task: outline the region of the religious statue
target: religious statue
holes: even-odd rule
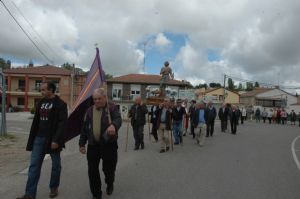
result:
[[[169,80],[174,78],[174,73],[173,75],[172,70],[169,66],[169,62],[167,60],[164,64],[164,67],[161,68],[160,75],[162,75],[161,81],[160,82],[160,86],[161,94],[164,95],[165,95],[166,84]]]

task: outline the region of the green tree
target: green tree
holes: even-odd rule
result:
[[[232,91],[235,89],[234,82],[230,77],[228,80],[228,89]]]
[[[259,84],[256,80],[255,85],[255,87],[258,88],[261,86]]]
[[[205,83],[204,84],[200,84],[196,86],[195,85],[195,89],[203,88],[207,89],[208,85]]]
[[[239,83],[238,90],[241,91],[243,90],[243,87],[242,83]]]
[[[253,83],[249,82],[247,82],[246,85],[246,91],[252,91],[254,88]]]
[[[11,61],[10,60],[6,60],[2,58],[0,58],[0,68],[5,69],[10,69],[11,65]]]
[[[213,83],[209,83],[209,87],[214,88],[218,88],[222,87],[220,83],[219,83],[211,82]]]
[[[106,73],[105,74],[105,78],[106,80],[114,78],[113,77],[113,75]]]

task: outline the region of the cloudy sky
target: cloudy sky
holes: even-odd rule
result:
[[[88,70],[95,56],[95,43],[99,44],[102,63],[106,72],[115,75],[142,72],[158,74],[165,60],[169,60],[174,71],[176,79],[185,79],[195,84],[207,82],[218,82],[222,83],[224,74],[245,79],[288,86],[300,86],[300,25],[300,0],[171,0],[25,0],[2,0],[24,28],[32,37],[39,47],[55,65],[60,65],[65,62],[73,63],[84,70]],[[49,63],[47,59],[43,57],[26,37],[1,4],[0,9],[0,57],[12,60],[14,66],[26,64],[32,59],[35,65]],[[40,36],[48,43],[41,41]]]

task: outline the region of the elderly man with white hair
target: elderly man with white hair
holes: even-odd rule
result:
[[[144,126],[146,123],[146,115],[148,112],[147,106],[146,105],[142,103],[142,100],[140,96],[138,96],[135,98],[135,102],[132,106],[129,112],[129,116],[131,119],[131,125],[132,125],[135,142],[135,146],[134,150],[138,150],[140,146],[142,150],[143,148],[144,150],[144,136],[143,132],[144,130]]]
[[[95,89],[92,95],[94,105],[87,109],[84,119],[84,122],[82,130],[79,141],[79,149],[82,154],[87,154],[88,168],[88,172],[90,188],[94,199],[102,199],[101,180],[99,170],[99,165],[101,158],[103,162],[102,165],[102,169],[104,173],[105,177],[105,181],[107,185],[106,192],[109,195],[111,195],[113,191],[113,185],[115,177],[115,173],[117,161],[117,155],[118,143],[117,145],[118,130],[121,126],[122,122],[121,116],[119,111],[115,104],[107,102],[107,97],[105,93],[104,89],[100,88],[99,89]],[[87,151],[85,146],[88,141]]]

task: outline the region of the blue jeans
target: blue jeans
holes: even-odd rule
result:
[[[36,137],[34,141],[33,147],[31,155],[31,160],[29,169],[28,173],[28,177],[26,187],[26,191],[25,189],[26,195],[31,195],[34,199],[36,197],[37,187],[40,176],[42,164],[45,156],[45,138],[41,137]],[[61,164],[60,152],[56,152],[54,153],[50,153],[50,154],[52,161],[52,166],[51,177],[49,187],[50,185],[50,189],[58,187],[60,182]]]
[[[176,142],[173,142],[177,144],[182,142],[182,120],[178,121],[175,121],[174,119],[173,124],[173,129],[174,141]]]

